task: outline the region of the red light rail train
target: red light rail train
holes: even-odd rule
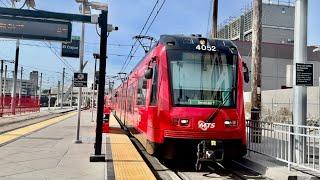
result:
[[[166,159],[171,159],[188,150],[193,150],[197,169],[203,161],[221,161],[227,159],[242,157],[246,152],[245,113],[243,95],[243,83],[248,81],[248,69],[241,57],[235,45],[232,41],[220,39],[209,39],[198,36],[168,35],[162,35],[157,43],[113,92],[111,98],[111,106],[115,115],[130,131],[146,149],[149,154],[155,154]]]

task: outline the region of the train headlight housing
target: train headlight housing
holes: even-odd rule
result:
[[[224,125],[227,127],[237,127],[238,125],[238,121],[236,120],[225,120]]]
[[[189,124],[189,120],[187,119],[181,119],[180,122],[180,126],[188,126]]]

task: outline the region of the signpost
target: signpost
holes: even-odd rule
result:
[[[78,58],[79,58],[79,50],[80,42],[79,37],[72,37],[72,41],[70,42],[63,42],[62,45],[61,56],[65,57]]]
[[[313,69],[313,64],[297,63],[296,64],[296,85],[299,86],[313,86]]]
[[[73,87],[87,87],[87,83],[88,75],[87,73],[74,73],[74,80]]]
[[[72,26],[70,22],[54,20],[37,19],[31,18],[0,16],[0,37],[12,38],[21,39],[44,40],[63,41],[70,41],[71,39]]]

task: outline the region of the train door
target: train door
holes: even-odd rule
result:
[[[151,86],[150,91],[148,96],[151,98],[149,98],[148,115],[148,127],[154,128],[155,124],[153,124],[157,122],[157,111],[158,105],[157,107],[158,96],[157,98],[158,90],[158,66],[155,62],[152,67],[152,72],[153,70],[151,81]]]
[[[134,113],[137,114],[136,121],[136,126],[140,131],[145,132],[146,132],[147,124],[147,114],[146,103],[147,85],[147,80],[143,77],[145,76],[141,76],[138,80],[137,94],[136,101],[136,106],[135,111],[138,111]]]

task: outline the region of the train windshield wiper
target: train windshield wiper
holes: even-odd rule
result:
[[[209,117],[206,121],[207,123],[211,123],[216,117],[218,114],[218,113],[222,107],[226,104],[227,100],[228,102],[229,100],[232,95],[231,95],[233,91],[235,88],[233,85],[232,89],[231,87],[228,95],[224,100],[217,108]]]

